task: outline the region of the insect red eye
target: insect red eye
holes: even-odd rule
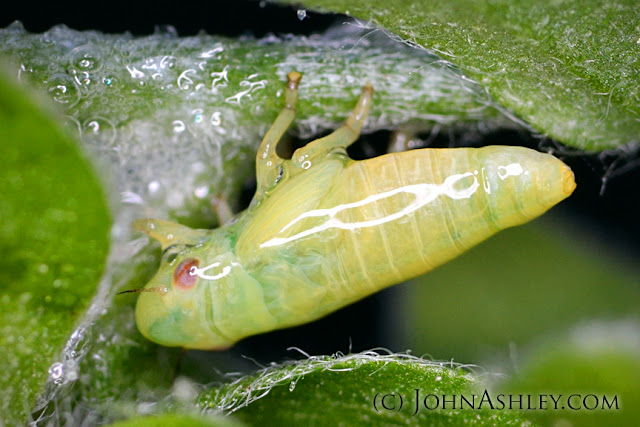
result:
[[[173,281],[175,285],[179,288],[184,289],[189,289],[197,283],[198,277],[196,274],[196,270],[200,264],[199,260],[194,258],[190,258],[183,261],[178,265],[174,271],[173,277]]]

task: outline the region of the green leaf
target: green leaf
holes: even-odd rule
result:
[[[640,133],[640,83],[639,2],[631,0],[554,1],[524,0],[475,1],[459,0],[401,0],[392,2],[381,0],[287,0],[311,8],[347,14],[365,20],[371,20],[405,39],[431,50],[460,67],[467,75],[486,87],[497,102],[513,111],[537,130],[569,145],[586,150],[612,149],[637,140]]]
[[[84,313],[95,290],[104,265],[108,247],[109,215],[101,187],[89,165],[70,137],[59,128],[60,120],[33,98],[31,94],[20,88],[2,71],[0,78],[0,157],[4,161],[0,173],[0,353],[2,357],[0,411],[6,424],[22,424],[29,416],[48,376],[53,382],[64,382],[75,374],[61,363],[52,364],[58,359],[62,348]]]
[[[308,360],[289,363],[264,369],[259,374],[241,378],[233,383],[202,393],[199,404],[204,410],[233,412],[235,416],[249,424],[282,425],[332,425],[337,420],[346,425],[461,425],[470,423],[476,425],[520,425],[527,420],[518,411],[490,410],[487,401],[478,409],[484,390],[478,378],[458,365],[421,360],[415,357],[396,355],[381,355],[370,352],[336,357],[312,357]],[[460,395],[465,395],[471,401],[475,393],[476,410],[452,408],[453,403],[443,410],[443,394],[460,404]]]
[[[535,411],[535,416],[547,424],[554,425],[561,420],[582,426],[600,426],[605,425],[636,426],[640,421],[640,344],[640,322],[627,320],[615,322],[594,321],[577,326],[567,333],[549,337],[528,352],[517,373],[502,386],[513,393],[554,394],[558,398],[558,408],[547,398],[549,410]]]
[[[164,414],[158,415],[138,417],[133,418],[123,421],[111,424],[112,427],[162,427],[166,426],[179,427],[238,427],[244,425],[230,418],[218,416],[207,416],[187,414]]]

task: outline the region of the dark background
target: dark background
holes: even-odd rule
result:
[[[233,37],[245,34],[252,34],[259,37],[271,32],[276,33],[286,33],[309,34],[327,27],[336,19],[337,15],[325,15],[308,12],[304,20],[298,19],[297,8],[278,5],[262,1],[233,0],[201,1],[196,4],[189,2],[176,2],[169,7],[158,2],[154,5],[133,1],[123,4],[116,2],[74,4],[70,2],[61,3],[51,2],[36,5],[30,2],[12,2],[8,10],[3,10],[0,17],[0,27],[5,27],[16,20],[20,20],[29,32],[43,32],[57,24],[64,24],[73,29],[80,30],[97,30],[108,33],[121,33],[127,31],[135,35],[147,35],[154,32],[157,27],[170,25],[175,28],[180,36],[196,35],[201,30],[209,34],[215,34]]]

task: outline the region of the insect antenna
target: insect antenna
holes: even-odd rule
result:
[[[129,293],[153,292],[154,292],[162,295],[167,293],[168,291],[166,287],[152,287],[150,288],[142,288],[127,290],[120,292],[119,292],[115,295],[119,295]]]

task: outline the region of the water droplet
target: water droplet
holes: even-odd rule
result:
[[[301,166],[304,169],[309,169],[311,166],[311,162],[307,160],[308,161],[303,162]]]
[[[45,82],[47,84],[48,90],[54,100],[59,103],[64,104],[69,108],[73,107],[78,103],[80,96],[77,86],[72,77],[66,74],[59,73],[52,76]]]
[[[193,69],[188,69],[184,71],[183,71],[177,79],[177,83],[178,87],[182,90],[186,90],[190,89],[194,82],[193,81],[189,76],[189,74],[194,74],[197,72]]]
[[[211,125],[216,126],[216,127],[221,125],[221,112],[214,112],[211,117]]]
[[[61,362],[57,362],[53,364],[52,364],[49,369],[48,371],[49,375],[52,379],[55,384],[59,384],[62,382],[62,378],[64,374],[63,364]]]
[[[208,195],[209,191],[209,190],[208,186],[204,185],[206,186],[201,186],[196,188],[194,192],[195,196],[202,199],[203,198],[204,198]]]
[[[72,67],[79,71],[84,72],[95,71],[99,69],[102,65],[97,49],[93,46],[89,45],[84,45],[78,47],[71,51],[70,56],[70,62]]]
[[[439,375],[435,377],[435,381],[440,381],[442,380],[442,376]]]
[[[160,183],[157,181],[153,181],[148,184],[148,189],[150,193],[154,193],[158,191],[160,187]]]
[[[179,120],[176,120],[172,122],[173,127],[173,131],[176,133],[180,133],[184,131],[186,127],[184,123],[185,122],[183,122]]]
[[[91,80],[89,74],[85,72],[83,72],[76,76],[76,81],[80,84],[84,86],[88,86],[91,82]]]
[[[102,117],[93,117],[86,120],[82,126],[82,134],[86,142],[90,142],[99,146],[105,144],[110,144],[115,141],[116,133],[114,125],[108,120]]]
[[[172,56],[164,56],[161,61],[160,64],[160,68],[162,69],[166,68],[170,69],[174,69],[175,67],[176,58]]]
[[[98,134],[100,129],[100,125],[98,121],[96,120],[92,120],[85,124],[85,128],[86,130],[90,130],[94,135],[97,135]]]
[[[107,87],[112,88],[117,86],[118,78],[112,75],[108,75],[104,77],[102,81]]]
[[[297,16],[300,21],[304,20],[307,16],[306,10],[302,9],[298,9],[300,10],[297,10]]]
[[[196,110],[192,110],[193,118],[193,122],[197,124],[201,123],[204,119],[203,110],[201,109],[194,109]]]
[[[295,387],[296,387],[297,381],[291,381],[290,385],[289,386],[289,390],[290,392],[294,391]]]

